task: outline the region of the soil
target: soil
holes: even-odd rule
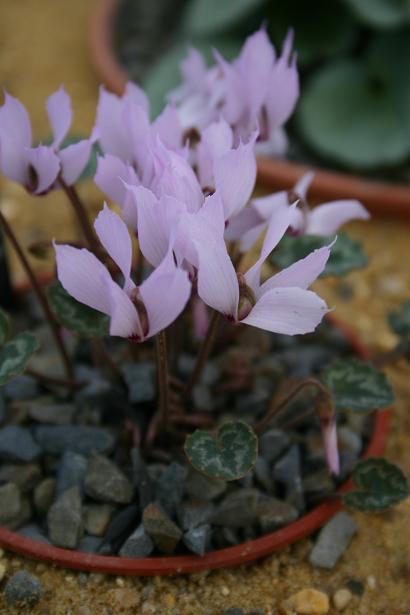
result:
[[[153,615],[219,615],[230,607],[240,607],[245,610],[261,609],[264,615],[275,615],[281,602],[302,588],[315,587],[331,595],[351,579],[363,584],[364,594],[360,597],[354,597],[345,610],[346,615],[408,615],[410,611],[410,499],[388,513],[370,516],[359,513],[353,515],[359,526],[359,532],[335,569],[324,571],[312,568],[305,560],[311,540],[301,541],[294,546],[255,565],[174,579],[109,578],[96,575],[88,576],[30,561],[2,552],[0,562],[6,566],[6,579],[22,567],[38,577],[45,589],[45,596],[32,611],[33,615],[110,615],[115,613]],[[88,63],[85,39],[88,14],[97,1],[72,0],[69,5],[43,0],[40,11],[37,0],[25,0],[24,3],[0,3],[0,32],[1,36],[0,73],[7,88],[29,105],[37,135],[44,135],[46,120],[43,106],[45,97],[63,81],[72,95],[76,112],[75,129],[87,132],[92,124],[98,86]],[[354,237],[361,237],[372,262],[366,271],[351,273],[341,281],[320,281],[315,288],[333,305],[337,305],[337,314],[355,328],[364,342],[379,350],[392,349],[395,340],[385,322],[385,313],[410,296],[409,229],[400,222],[377,220],[364,225],[352,225],[349,229]],[[52,195],[41,201],[28,196],[16,186],[1,180],[1,206],[16,225],[25,245],[31,237],[47,237],[50,231],[59,239],[75,233],[70,214],[62,195]],[[387,371],[398,396],[387,451],[387,458],[399,464],[410,477],[410,416],[408,410],[410,383],[408,363],[400,363]],[[83,187],[83,194],[95,210],[100,206],[101,197],[91,184]],[[0,615],[16,615],[27,611],[8,607],[0,593]],[[21,281],[21,273],[16,268],[15,278]],[[40,269],[50,268],[46,262]],[[337,613],[333,606],[328,613]]]

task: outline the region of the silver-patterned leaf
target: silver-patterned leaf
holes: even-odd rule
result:
[[[23,372],[27,365],[33,354],[39,347],[36,337],[30,333],[26,332],[19,334],[3,346],[0,351],[0,385],[3,385],[11,379]]]

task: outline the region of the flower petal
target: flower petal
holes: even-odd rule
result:
[[[243,208],[249,200],[254,189],[256,178],[256,161],[254,151],[254,142],[253,139],[246,144],[240,144],[237,149],[230,150],[214,161],[214,170],[215,186],[221,197],[224,206],[225,216],[225,220],[229,220]]]
[[[351,220],[368,220],[371,216],[360,202],[355,200],[341,200],[328,203],[322,204],[315,208],[309,213],[307,223],[306,234],[311,234],[327,236],[336,232],[340,226]]]
[[[166,147],[175,150],[177,150],[182,147],[182,136],[183,130],[180,122],[178,113],[175,107],[171,105],[167,105],[161,113],[155,120],[152,125],[152,129],[154,138],[157,134]]]
[[[322,320],[328,310],[325,302],[316,294],[311,291],[298,288],[275,288],[262,295],[258,300],[247,317],[240,322],[269,331],[288,335],[303,334],[312,332]]]
[[[149,324],[149,331],[146,337],[150,337],[169,326],[180,314],[186,306],[191,293],[191,284],[188,278],[187,272],[175,266],[171,250],[167,256],[162,263],[139,288],[142,299],[147,312]]]
[[[104,153],[115,155],[122,159],[125,162],[132,162],[133,158],[133,147],[131,138],[123,117],[125,100],[109,92],[103,87],[101,87],[97,109],[96,126],[99,136],[99,141]]]
[[[94,177],[94,181],[99,188],[115,203],[119,205],[122,209],[124,220],[133,229],[137,229],[137,211],[132,202],[131,195],[124,184],[137,185],[140,183],[137,174],[131,166],[125,163],[118,157],[107,154],[103,157],[98,157],[97,162],[97,171]]]
[[[202,187],[214,187],[213,168],[214,159],[215,160],[233,148],[233,133],[231,128],[225,120],[221,119],[212,123],[203,130],[201,134],[201,140],[197,147],[197,156],[198,176]]]
[[[330,249],[334,243],[317,249],[304,258],[299,260],[273,276],[263,283],[258,292],[261,295],[274,288],[297,287],[307,289],[317,278],[323,271],[330,255]]]
[[[5,101],[2,107],[0,107],[0,127],[1,169],[4,175],[13,180],[25,186],[28,179],[28,172],[26,156],[26,148],[31,147],[32,138],[30,121],[27,111],[20,101],[5,92]]]
[[[88,139],[84,139],[61,150],[58,153],[61,163],[61,172],[63,180],[67,185],[71,185],[75,183],[81,175],[86,167],[90,159],[93,143]]]
[[[62,85],[58,90],[51,95],[47,100],[46,105],[47,112],[52,130],[54,139],[53,143],[53,147],[57,149],[60,147],[63,140],[67,134],[71,125],[72,117],[71,99]]]
[[[146,94],[143,89],[133,82],[129,81],[126,85],[125,92],[125,96],[131,100],[137,105],[143,108],[146,113],[149,114],[149,103],[148,98]]]
[[[105,203],[103,208],[98,215],[94,223],[94,227],[101,243],[109,255],[118,266],[124,277],[124,290],[128,292],[135,287],[134,283],[130,279],[132,260],[132,245],[130,236],[127,227],[121,218],[114,212],[110,210]]]
[[[307,193],[310,186],[313,180],[314,176],[314,172],[310,171],[302,176],[295,185],[293,191],[297,194],[303,199],[306,200]]]
[[[247,38],[239,56],[236,62],[236,66],[240,73],[245,85],[244,93],[247,98],[249,108],[251,116],[257,115],[266,97],[269,80],[275,58],[275,54],[274,49],[265,29],[262,28]]]
[[[128,338],[138,339],[138,341],[143,341],[143,334],[141,325],[137,310],[126,292],[110,278],[105,281],[107,295],[110,305],[110,313],[111,317],[110,324],[110,335]]]
[[[326,463],[331,474],[339,475],[340,471],[340,463],[337,436],[337,425],[335,416],[330,417],[321,417],[320,422],[325,451]]]
[[[26,159],[28,163],[35,171],[35,180],[32,186],[26,186],[29,190],[38,195],[43,193],[50,189],[56,180],[60,171],[60,160],[56,153],[49,147],[41,145],[35,148],[26,149]]]
[[[54,243],[54,247],[56,254],[57,274],[59,280],[66,291],[78,301],[87,305],[108,315],[111,315],[111,306],[107,290],[107,282],[112,281],[109,273],[102,263],[90,252],[85,249],[80,249],[67,245],[59,245]]]
[[[275,63],[270,76],[266,100],[266,109],[271,130],[280,127],[285,123],[292,113],[296,104],[299,94],[299,79],[295,59],[290,58],[291,49],[293,42],[293,32],[289,31],[284,43],[281,55]]]

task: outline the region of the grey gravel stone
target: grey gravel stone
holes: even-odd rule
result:
[[[34,504],[37,514],[41,516],[45,515],[52,504],[55,496],[56,482],[54,478],[50,477],[45,479],[38,484],[34,490],[33,499]]]
[[[110,381],[103,377],[100,371],[87,365],[77,365],[75,368],[75,376],[80,381],[85,381],[86,385],[81,388],[76,394],[76,399],[82,406],[84,402],[90,403],[95,402],[97,403],[105,398],[111,389],[111,385]]]
[[[275,429],[270,429],[262,434],[259,439],[259,450],[260,454],[269,464],[277,460],[284,451],[289,447],[290,443],[288,435],[283,431]]]
[[[309,560],[311,564],[318,567],[330,569],[334,567],[344,552],[358,528],[353,519],[345,512],[342,511],[334,516],[321,530],[314,546],[309,556]]]
[[[17,533],[20,535],[31,539],[44,544],[51,545],[51,543],[45,534],[39,526],[35,524],[30,524],[22,527],[18,529]]]
[[[220,496],[226,491],[227,485],[226,481],[210,478],[198,472],[192,468],[189,468],[188,476],[185,482],[185,489],[187,493],[193,497],[209,501],[213,500]]]
[[[77,550],[86,553],[98,553],[104,540],[100,537],[92,536],[87,536],[82,537],[78,545]]]
[[[300,511],[304,509],[304,505],[303,488],[301,474],[301,459],[299,447],[296,445],[292,445],[290,449],[275,463],[273,473],[274,480],[284,485],[286,489],[286,500]]]
[[[197,384],[193,389],[192,393],[192,397],[194,404],[195,408],[205,411],[212,411],[214,408],[214,398],[209,387],[203,384]]]
[[[5,601],[12,605],[25,606],[33,606],[38,603],[43,593],[43,589],[41,583],[35,576],[31,575],[25,570],[20,570],[11,577],[6,584],[4,591]]]
[[[143,362],[139,363],[129,363],[122,365],[121,369],[128,387],[129,401],[132,403],[148,402],[153,400],[156,394],[155,377],[155,369],[153,364],[148,362]]]
[[[257,481],[268,493],[272,493],[274,489],[273,482],[270,470],[269,465],[265,458],[261,456],[258,456],[253,471],[254,476]]]
[[[258,519],[260,527],[263,533],[271,532],[296,520],[299,516],[298,512],[291,504],[274,498],[261,498],[258,508]]]
[[[324,468],[305,477],[303,481],[303,489],[307,496],[312,495],[323,495],[331,493],[334,490],[335,486],[331,476],[330,476],[327,468]]]
[[[154,548],[154,544],[150,537],[147,533],[143,524],[140,524],[137,528],[127,539],[121,548],[119,554],[121,557],[136,558],[146,557],[150,555]]]
[[[62,456],[58,467],[57,476],[56,491],[57,497],[73,486],[78,486],[80,489],[81,494],[84,488],[84,482],[87,469],[88,461],[84,455],[68,450]]]
[[[154,500],[154,485],[141,454],[140,450],[137,448],[133,448],[131,452],[132,468],[132,481],[138,492],[139,501],[141,509],[143,509]]]
[[[140,509],[138,505],[132,504],[121,510],[113,517],[107,529],[104,539],[104,543],[100,549],[100,553],[104,554],[109,554],[116,551],[121,546],[137,525],[140,519]]]
[[[0,429],[0,459],[7,461],[17,461],[30,462],[36,460],[41,454],[41,449],[35,441],[29,431],[25,428],[15,425],[10,425]]]
[[[81,497],[79,487],[75,486],[63,493],[57,501],[52,506],[49,510],[47,515],[48,531],[51,541],[57,546],[68,548],[75,548],[83,534],[83,525],[82,516]]]
[[[187,548],[194,553],[200,555],[204,555],[207,549],[210,542],[211,533],[211,529],[210,525],[205,524],[191,529],[184,534],[183,541]]]
[[[131,483],[119,468],[111,461],[107,458],[101,455],[93,454],[90,458],[86,473],[84,485],[85,493],[90,497],[98,501],[122,504],[127,504],[131,502],[133,495],[133,487]]]
[[[9,527],[15,518],[20,514],[22,507],[21,495],[18,487],[13,483],[8,483],[0,487],[0,524]]]
[[[191,500],[184,502],[177,507],[176,513],[179,527],[185,531],[192,529],[200,525],[207,524],[215,511],[214,505],[200,500]]]
[[[27,411],[29,417],[35,421],[42,423],[46,423],[54,425],[67,425],[73,422],[72,421],[76,410],[75,404],[65,403],[58,404],[47,401],[36,400],[28,404]]]
[[[260,500],[260,492],[256,489],[248,489],[245,488],[231,493],[224,498],[214,514],[212,516],[211,520],[213,524],[226,526],[234,528],[244,527],[253,523],[258,519],[258,507]]]
[[[182,537],[182,532],[178,527],[161,508],[161,507],[154,503],[150,503],[144,511],[143,516],[143,524],[146,532],[151,538],[156,546],[161,552],[169,555],[173,553],[178,543]]]
[[[96,427],[79,425],[70,425],[66,426],[44,426],[38,427],[35,431],[35,438],[45,452],[57,455],[62,454],[68,450],[88,456],[93,452],[105,453],[109,452],[113,449],[115,441],[111,433],[104,429]]]
[[[38,384],[36,380],[29,376],[21,375],[14,378],[7,383],[4,387],[4,393],[7,398],[14,400],[21,400],[32,399],[36,397],[38,393]]]
[[[90,535],[99,537],[104,536],[115,510],[114,506],[107,504],[87,504],[83,506],[83,516],[85,531]]]
[[[26,464],[5,464],[0,467],[0,483],[12,482],[17,485],[22,493],[26,493],[30,491],[38,484],[42,476],[40,465],[36,463],[28,463]]]
[[[156,499],[170,515],[174,512],[176,507],[182,500],[185,489],[185,483],[188,473],[188,469],[187,467],[176,462],[172,462],[167,467],[156,482],[155,489]]]

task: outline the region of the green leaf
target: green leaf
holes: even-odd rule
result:
[[[393,311],[388,314],[388,321],[391,328],[395,333],[401,337],[410,337],[410,300],[403,303],[398,311]]]
[[[75,300],[72,296],[67,293],[59,282],[56,282],[47,287],[47,294],[51,305],[60,323],[65,327],[83,337],[100,337],[108,335],[108,329],[109,317]]]
[[[410,490],[409,485],[402,471],[396,466],[381,458],[369,458],[358,463],[353,472],[352,477],[354,484],[358,487],[358,491],[352,491],[344,495],[344,503],[348,506],[359,510],[376,512],[382,511],[407,498],[410,494]]]
[[[263,5],[267,3],[267,0],[190,0],[187,11],[184,17],[184,27],[191,36],[196,36],[213,35],[235,27],[247,20],[251,15],[260,9]]]
[[[287,2],[272,2],[270,6],[268,28],[277,47],[280,48],[288,30],[292,27],[295,34],[295,41],[294,45],[297,55],[298,66],[306,66],[323,58],[327,58],[347,50],[352,46],[358,37],[358,29],[351,12],[340,0],[315,0],[315,15],[320,15],[320,19],[312,18],[312,5],[304,0],[291,0]]]
[[[147,77],[143,82],[143,86],[149,98],[151,107],[151,112],[154,118],[163,110],[167,94],[181,83],[180,63],[187,55],[190,43],[200,51],[208,62],[212,59],[212,46],[216,47],[228,61],[232,59],[239,53],[242,42],[240,39],[228,38],[218,39],[216,38],[204,41],[186,41],[178,44],[166,52],[152,68]]]
[[[210,477],[228,480],[238,479],[246,475],[256,462],[258,447],[257,437],[250,426],[243,422],[238,421],[224,424],[216,435],[203,430],[197,430],[186,438],[184,448],[189,461],[196,469]]]
[[[326,368],[322,374],[322,380],[334,396],[337,410],[350,410],[361,413],[383,409],[391,405],[394,400],[394,393],[384,373],[376,369],[369,363],[355,359],[341,359],[334,362]]]
[[[305,89],[297,113],[297,124],[302,137],[315,152],[350,168],[369,169],[382,165],[396,165],[410,155],[409,120],[410,111],[403,105],[403,97],[397,91],[407,88],[406,79],[401,78],[401,84],[396,79],[392,80],[393,71],[387,79],[385,72],[379,74],[364,62],[347,60],[325,66],[315,74]],[[403,69],[402,75],[407,72]]]
[[[368,257],[363,253],[360,242],[354,240],[345,234],[341,233],[337,236],[337,240],[331,250],[331,254],[325,269],[320,277],[331,276],[341,276],[355,269],[364,268],[368,263]],[[333,241],[334,237],[325,237],[313,235],[304,235],[297,237],[293,237],[289,235],[285,235],[276,249],[271,253],[270,258],[271,262],[280,269],[286,268],[298,260],[305,257],[314,250],[329,244]]]
[[[399,27],[410,22],[410,4],[409,0],[345,0],[352,10],[358,19],[364,23],[377,28],[392,28]]]
[[[8,338],[10,334],[11,329],[9,317],[7,315],[4,311],[0,309],[0,346],[1,346],[5,343]]]
[[[0,351],[0,385],[3,385],[11,379],[23,372],[33,354],[39,347],[36,337],[30,333],[26,332],[19,334],[14,338],[3,346]]]

